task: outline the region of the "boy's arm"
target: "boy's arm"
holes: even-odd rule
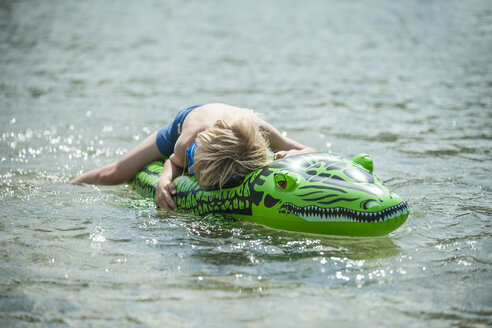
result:
[[[306,153],[311,153],[316,151],[312,148],[308,147],[293,140],[287,137],[282,135],[278,130],[266,122],[263,122],[262,128],[267,132],[269,140],[270,148],[275,152],[274,159],[275,160],[288,156]]]
[[[156,202],[158,206],[164,209],[173,211],[177,211],[177,207],[172,199],[172,195],[176,194],[176,189],[172,181],[179,175],[182,170],[182,168],[175,164],[172,159],[174,155],[173,153],[169,159],[165,162],[163,170],[156,187]]]
[[[165,163],[162,173],[157,184],[156,193],[156,202],[158,206],[166,210],[177,211],[177,207],[171,197],[176,194],[176,189],[172,181],[181,174],[185,165],[184,161],[185,147],[186,145],[180,135],[175,145],[174,152]]]

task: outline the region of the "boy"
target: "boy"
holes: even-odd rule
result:
[[[202,186],[222,188],[233,176],[244,176],[262,167],[270,161],[268,147],[275,151],[274,160],[302,153],[314,152],[314,150],[284,136],[276,129],[266,122],[258,118],[251,110],[219,103],[213,103],[187,108],[178,113],[173,121],[147,138],[119,161],[86,173],[74,179],[71,183],[84,183],[104,185],[114,185],[130,181],[145,165],[164,156],[168,157],[156,189],[156,202],[159,207],[167,210],[178,211],[171,196],[177,192],[172,182],[187,166],[189,172],[196,175],[197,180]]]

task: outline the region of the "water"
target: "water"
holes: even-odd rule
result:
[[[479,327],[492,325],[492,217],[490,168],[492,128],[492,6],[490,1],[269,1],[146,1],[131,3],[103,1],[0,1],[0,199],[0,326],[160,326],[173,327],[370,326]],[[385,238],[360,239],[287,233],[244,222],[232,227],[211,226],[197,219],[138,205],[139,196],[128,186],[102,187],[69,185],[68,181],[78,174],[116,160],[186,106],[217,101],[254,108],[282,132],[321,151],[351,156],[364,151],[373,156],[376,174],[408,201],[412,211],[405,225]]]

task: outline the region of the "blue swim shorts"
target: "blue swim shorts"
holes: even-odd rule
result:
[[[174,120],[170,123],[161,128],[158,132],[156,138],[156,144],[159,150],[162,154],[166,156],[170,156],[174,151],[174,147],[183,127],[183,123],[187,115],[194,109],[202,105],[197,105],[199,106],[194,106],[181,110],[176,116]]]

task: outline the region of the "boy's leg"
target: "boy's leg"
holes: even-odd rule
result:
[[[155,160],[162,158],[163,156],[158,149],[156,143],[156,137],[157,131],[147,138],[118,161],[95,170],[85,173],[71,181],[71,183],[83,183],[103,185],[115,185],[130,181],[145,165]]]

